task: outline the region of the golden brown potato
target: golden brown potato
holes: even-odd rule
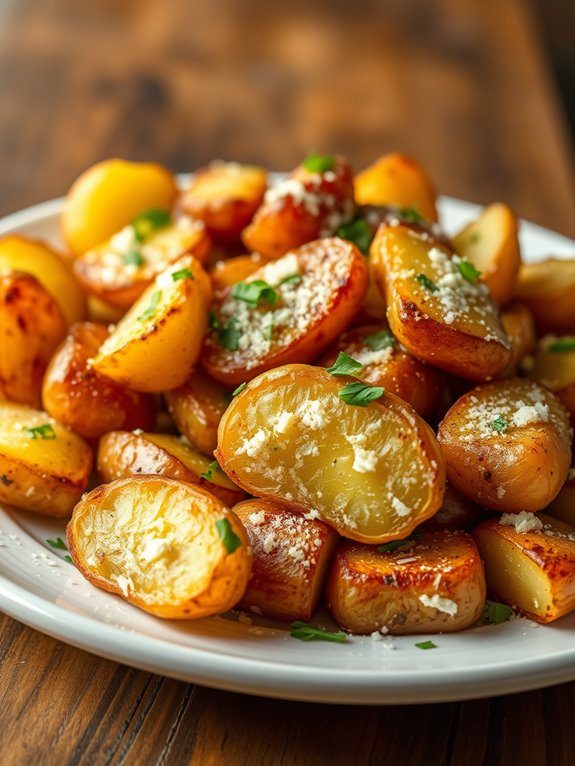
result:
[[[148,392],[159,392],[181,386],[191,374],[198,359],[207,327],[207,316],[211,298],[211,282],[199,262],[191,256],[184,256],[157,277],[155,281],[142,295],[118,324],[115,329],[101,347],[93,363],[94,369],[118,383],[134,390]]]
[[[379,632],[395,635],[460,631],[475,624],[481,616],[485,605],[485,577],[479,554],[471,536],[464,532],[440,531],[421,534],[416,540],[408,540],[405,545],[389,551],[381,551],[376,547],[345,541],[341,542],[328,578],[327,591],[327,603],[331,613],[340,626],[353,633],[365,634]]]
[[[156,616],[171,619],[193,619],[221,613],[234,606],[244,593],[250,574],[251,557],[246,533],[239,519],[214,496],[198,487],[163,476],[143,476],[127,478],[98,487],[84,497],[76,507],[67,528],[69,548],[74,564],[89,582],[102,589],[121,596],[130,603]]]
[[[511,514],[484,522],[474,531],[474,537],[485,565],[486,578],[488,591],[501,600],[511,605],[530,618],[540,623],[546,623],[556,620],[575,609],[575,528],[554,519],[546,515],[523,512],[519,514]]]
[[[42,390],[42,400],[44,408],[52,417],[87,439],[96,439],[110,431],[122,429],[131,430],[137,428],[150,429],[154,421],[155,407],[153,397],[121,387],[92,368],[91,361],[109,334],[105,326],[86,322],[73,325],[61,346],[56,350],[45,375]]]
[[[246,529],[252,551],[252,575],[247,589],[238,606],[272,619],[290,622],[297,620],[309,621],[316,609],[322,594],[329,564],[335,552],[338,536],[336,532],[319,520],[305,517],[270,500],[250,499],[235,506],[233,510],[238,516]]]
[[[506,370],[502,373],[503,378],[516,375],[522,361],[526,355],[532,354],[536,346],[536,338],[533,318],[530,311],[525,305],[518,302],[513,302],[504,307],[501,312],[501,323],[510,343],[511,353],[511,361]]]
[[[569,413],[572,425],[575,425],[575,337],[565,337],[545,336],[538,344],[533,364],[528,373],[531,378],[554,393]]]
[[[342,156],[328,157],[316,157],[312,155],[293,171],[289,177],[267,191],[262,205],[257,211],[251,224],[243,230],[242,239],[247,248],[269,258],[277,258],[292,249],[319,238],[333,236],[341,225],[352,219],[355,210],[352,172],[346,160]]]
[[[445,490],[442,506],[436,514],[421,525],[417,531],[437,531],[444,530],[467,531],[471,532],[478,524],[486,518],[487,511],[457,491],[454,487],[447,483]]]
[[[247,280],[216,296],[213,307],[212,332],[207,336],[201,363],[209,374],[228,385],[237,385],[267,370],[293,361],[306,362],[312,359],[334,340],[348,325],[361,304],[367,288],[367,270],[364,258],[354,245],[337,238],[331,238],[310,243],[259,269]]]
[[[267,262],[258,252],[250,255],[244,255],[230,258],[226,260],[217,261],[214,266],[208,273],[212,281],[214,292],[218,292],[230,288],[237,283],[245,280]]]
[[[62,215],[62,232],[66,243],[72,254],[79,255],[102,243],[129,223],[142,212],[154,209],[171,210],[177,196],[177,189],[174,177],[166,168],[154,163],[139,163],[116,159],[111,159],[96,163],[79,176],[68,192]]]
[[[433,432],[411,407],[395,396],[346,376],[335,376],[320,368],[303,365],[288,365],[262,374],[234,398],[220,422],[216,457],[226,474],[250,494],[273,500],[321,519],[345,536],[364,542],[384,542],[404,537],[441,507],[444,487],[444,464]]]
[[[388,309],[388,318],[392,331],[409,352],[420,359],[461,377],[473,380],[485,380],[497,375],[507,367],[511,358],[508,340],[501,326],[496,307],[489,296],[487,287],[475,279],[473,265],[452,254],[429,237],[418,234],[414,229],[402,224],[397,226],[382,226],[371,248],[370,255],[372,272],[380,289],[384,292]]]
[[[20,272],[0,272],[0,397],[21,403],[40,406],[42,379],[52,353],[66,334],[66,322],[57,302],[34,276]]]
[[[564,259],[550,258],[537,263],[522,264],[519,274],[516,296],[520,301],[526,304],[532,313],[539,333],[567,333],[575,331],[575,259]]]
[[[58,517],[68,516],[86,488],[92,465],[92,453],[89,446],[83,439],[49,417],[47,413],[33,409],[25,405],[0,401],[0,501],[47,516]]]
[[[263,200],[267,185],[267,174],[263,168],[231,162],[213,161],[210,165],[195,172],[190,187],[184,191],[180,199],[181,208],[190,215],[204,221],[210,233],[215,239],[227,242],[239,239],[241,232],[250,222]]]
[[[118,431],[108,433],[100,439],[97,460],[98,472],[104,482],[109,482],[133,475],[162,475],[203,487],[230,507],[245,498],[243,491],[228,478],[213,460],[199,453],[183,440],[174,435],[138,432]]]
[[[521,260],[518,236],[518,222],[510,208],[502,203],[495,203],[485,208],[478,219],[464,227],[452,240],[455,251],[458,255],[472,263],[481,273],[480,280],[486,284],[493,299],[500,305],[507,303],[515,293]]]
[[[569,477],[554,500],[545,508],[545,513],[575,528],[575,476],[573,476],[573,468],[569,473]]]
[[[450,409],[439,426],[438,439],[447,464],[447,478],[456,488],[472,500],[491,509],[504,512],[535,511],[543,509],[558,493],[566,478],[571,462],[571,445],[572,433],[567,412],[558,400],[550,392],[534,383],[523,379],[513,378],[477,387],[460,398]]]

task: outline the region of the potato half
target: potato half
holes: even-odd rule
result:
[[[245,280],[266,263],[266,261],[259,253],[254,253],[250,255],[242,255],[218,261],[214,264],[213,268],[209,270],[209,275],[212,281],[214,292],[218,292],[232,287],[237,283]]]
[[[575,331],[575,258],[569,259],[550,258],[537,263],[523,264],[520,269],[516,294],[518,299],[527,305],[533,315],[538,332],[561,333],[569,333]]]
[[[575,340],[572,336],[566,337],[546,336],[540,340],[535,353],[533,364],[527,375],[554,393],[570,414],[572,425],[575,425]]]
[[[249,579],[251,560],[247,535],[239,519],[211,494],[195,486],[162,476],[128,477],[99,487],[84,497],[76,507],[67,528],[68,544],[74,564],[90,582],[100,588],[121,596],[130,603],[158,617],[173,619],[193,619],[221,613],[233,607],[243,595]]]
[[[229,477],[251,494],[270,499],[315,515],[348,537],[365,542],[383,542],[404,537],[441,507],[445,481],[444,465],[435,435],[411,407],[392,394],[385,395],[365,407],[347,403],[338,395],[350,384],[374,391],[372,387],[347,377],[336,377],[319,368],[302,365],[288,365],[263,374],[249,384],[232,402],[220,422],[216,458]]]

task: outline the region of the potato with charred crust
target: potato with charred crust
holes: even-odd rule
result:
[[[247,589],[238,607],[275,619],[288,622],[297,620],[308,621],[315,611],[322,595],[328,568],[334,553],[339,538],[335,531],[318,519],[306,517],[270,500],[251,499],[234,506],[233,510],[241,520],[246,530],[252,550],[252,575]]]
[[[522,264],[519,272],[516,296],[519,300],[528,306],[534,318],[537,329],[540,333],[567,333],[575,331],[575,258],[567,259],[550,258],[536,263]]]
[[[534,351],[537,343],[533,318],[529,309],[525,305],[518,302],[512,302],[503,308],[501,312],[501,323],[510,343],[511,355],[511,361],[507,368],[501,374],[502,378],[516,375],[524,357]]]
[[[209,271],[209,275],[212,281],[214,292],[222,291],[246,279],[266,263],[266,261],[259,253],[254,253],[250,255],[242,255],[223,260],[217,261]]]
[[[458,400],[447,413],[439,427],[438,438],[447,466],[447,479],[462,493],[479,504],[500,512],[539,511],[554,499],[566,479],[571,461],[571,445],[572,433],[567,412],[555,396],[541,386],[525,379],[513,378],[476,387]]]
[[[423,533],[415,539],[407,540],[403,545],[369,546],[348,541],[341,542],[329,575],[326,591],[328,609],[340,626],[353,633],[365,634],[379,632],[400,635],[423,633],[456,632],[472,626],[478,621],[484,609],[486,588],[483,568],[479,554],[471,536],[464,532],[439,531]]]
[[[575,528],[544,514],[523,513],[509,514],[484,522],[474,531],[474,538],[484,561],[488,591],[500,600],[504,601],[539,623],[550,623],[575,609]]]
[[[221,613],[233,607],[243,595],[250,575],[251,557],[246,533],[239,519],[215,497],[199,487],[162,476],[142,476],[123,479],[97,488],[85,496],[76,507],[67,528],[68,543],[73,562],[86,579],[99,588],[121,596],[130,603],[158,617],[173,619],[193,619]]]
[[[27,510],[51,517],[68,516],[86,488],[92,465],[92,451],[84,440],[49,417],[47,413],[33,409],[25,405],[8,402],[0,402],[0,501]]]
[[[212,332],[207,336],[201,363],[210,375],[228,385],[238,385],[266,370],[291,362],[307,362],[319,354],[348,326],[363,300],[367,287],[367,270],[364,258],[354,245],[337,238],[314,241],[257,270],[249,278],[216,296],[213,306]]]
[[[303,365],[288,365],[263,374],[249,383],[233,400],[220,422],[216,458],[228,476],[251,494],[278,502],[303,512],[315,511],[321,519],[345,536],[364,542],[385,542],[406,536],[420,523],[434,514],[441,506],[445,482],[444,465],[435,436],[429,427],[410,406],[397,397],[348,376],[333,375],[320,368]]]
[[[532,365],[527,374],[531,378],[554,393],[569,413],[572,425],[575,425],[575,338],[571,336],[558,337],[554,336],[546,336],[539,341]]]
[[[58,421],[88,439],[96,439],[110,431],[121,429],[151,428],[154,421],[155,405],[152,396],[130,390],[118,385],[92,368],[91,361],[109,334],[107,327],[100,324],[85,322],[72,325],[66,338],[53,355],[44,378],[42,390],[42,403],[47,412]]]

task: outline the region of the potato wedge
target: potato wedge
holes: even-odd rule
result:
[[[564,337],[559,337],[548,335],[541,339],[537,347],[532,366],[528,371],[528,376],[554,393],[569,413],[572,425],[575,425],[575,340],[572,336]]]
[[[179,437],[169,434],[138,432],[118,431],[108,433],[101,438],[98,449],[97,464],[98,471],[104,483],[135,475],[162,475],[203,487],[227,505],[231,506],[245,498],[244,492],[235,484],[214,464],[213,460],[199,453]]]
[[[446,486],[442,506],[436,514],[421,525],[417,531],[438,531],[443,530],[466,531],[470,532],[482,521],[486,518],[487,511],[459,492],[447,482]]]
[[[537,263],[523,264],[519,272],[516,296],[520,301],[526,304],[532,313],[537,329],[541,333],[569,333],[575,331],[575,259],[564,259],[550,258]]]
[[[78,177],[67,194],[62,217],[62,231],[64,239],[71,253],[77,256],[102,243],[132,221],[141,212],[153,209],[171,210],[178,194],[174,177],[167,169],[158,164],[131,162],[119,159],[109,159],[93,165]]]
[[[287,365],[260,375],[232,400],[219,425],[216,458],[228,476],[251,494],[278,502],[321,519],[347,537],[364,542],[384,542],[404,537],[441,507],[444,487],[444,464],[433,432],[411,407],[391,393],[381,397],[382,392],[346,376],[337,377],[320,368],[303,365]],[[355,405],[345,389],[350,383],[363,389],[379,399]]]
[[[20,272],[0,272],[0,397],[21,403],[40,406],[42,379],[52,353],[66,334],[66,322],[57,302],[34,276]]]
[[[203,220],[210,234],[217,240],[225,242],[238,240],[242,231],[250,222],[263,200],[267,185],[267,174],[263,168],[218,160],[195,172],[190,186],[182,193],[179,203],[184,211],[195,218]]]
[[[341,542],[329,575],[326,591],[328,608],[339,625],[352,633],[365,634],[380,632],[398,635],[425,633],[456,632],[472,626],[478,621],[484,608],[486,591],[484,571],[479,554],[471,536],[464,532],[441,531],[425,533],[401,547],[383,553],[378,548],[347,541]]]
[[[516,375],[522,361],[526,355],[533,353],[536,347],[536,339],[534,322],[530,311],[525,305],[518,302],[512,302],[503,308],[501,312],[501,322],[504,330],[509,340],[511,351],[511,362],[501,375],[503,377],[508,377]]]
[[[159,392],[181,386],[191,374],[198,359],[207,327],[207,316],[212,292],[209,278],[198,261],[191,256],[184,256],[157,277],[122,319],[102,346],[94,359],[93,366],[96,371],[129,388],[145,392]]]
[[[266,263],[265,259],[258,253],[254,253],[250,255],[243,255],[223,260],[217,261],[209,273],[215,293],[230,288],[237,283],[245,280]]]
[[[572,433],[567,412],[555,396],[544,388],[524,379],[512,378],[507,380],[481,385],[461,397],[446,414],[439,427],[438,438],[447,466],[447,477],[451,484],[462,493],[479,504],[500,512],[539,511],[550,503],[558,493],[566,479],[571,461],[571,445]]]
[[[307,518],[270,500],[251,499],[234,506],[233,510],[241,520],[246,530],[252,550],[252,576],[239,607],[276,620],[291,622],[296,620],[309,621],[316,609],[323,592],[328,569],[339,537],[335,531],[319,520]]]
[[[84,440],[49,417],[47,413],[17,403],[0,402],[0,501],[21,508],[47,516],[56,517],[68,516],[86,488],[92,465],[92,451]]]
[[[42,398],[44,409],[54,418],[87,439],[96,439],[108,432],[121,429],[131,430],[137,428],[151,429],[154,421],[155,405],[153,397],[121,387],[92,368],[91,361],[109,334],[108,329],[103,325],[85,322],[76,324],[71,327],[65,340],[52,357],[43,381]]]
[[[550,623],[575,609],[575,528],[544,514],[521,513],[505,515],[498,519],[492,519],[481,524],[474,532],[474,538],[484,561],[488,591],[501,600],[511,605],[530,618],[540,623]]]
[[[364,258],[354,245],[337,238],[312,242],[257,270],[244,282],[216,296],[213,308],[216,328],[207,336],[201,363],[210,375],[228,385],[236,385],[254,377],[264,371],[285,363],[310,361],[336,338],[348,325],[361,304],[367,289],[367,270]],[[249,285],[258,282],[264,292],[252,302]]]
[[[477,219],[466,226],[452,238],[452,242],[456,253],[474,265],[481,273],[480,280],[486,284],[493,299],[500,305],[507,303],[515,294],[521,259],[518,237],[518,221],[508,205],[496,203],[485,208]]]
[[[496,307],[490,298],[486,286],[474,280],[471,264],[455,256],[428,237],[424,237],[408,226],[381,226],[370,252],[372,273],[380,289],[384,292],[388,309],[388,318],[392,331],[409,352],[421,360],[464,378],[474,380],[484,380],[500,374],[510,362],[511,356],[508,340],[501,325]]]
[[[67,528],[68,545],[74,564],[89,582],[102,589],[121,596],[130,603],[158,617],[173,619],[193,619],[221,613],[233,607],[243,595],[250,575],[251,557],[246,533],[239,519],[214,496],[198,487],[163,476],[142,476],[123,479],[98,487],[84,497],[76,507]]]

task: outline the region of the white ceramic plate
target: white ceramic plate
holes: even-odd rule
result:
[[[438,648],[423,652],[414,645],[424,637],[413,636],[377,641],[362,637],[350,637],[344,645],[321,642],[306,643],[290,638],[287,629],[252,616],[250,624],[235,614],[192,622],[162,621],[145,614],[120,599],[91,587],[63,557],[66,551],[54,551],[45,540],[64,535],[64,524],[0,507],[0,608],[19,621],[68,643],[110,659],[164,675],[217,688],[296,700],[363,704],[440,702],[515,692],[575,679],[575,614],[544,628],[519,618],[499,626],[485,626],[454,635],[434,636]],[[56,200],[19,212],[0,221],[0,234],[16,231],[58,243],[58,214],[63,202]],[[575,255],[575,242],[525,222],[521,232],[524,257],[533,261],[550,254]],[[442,220],[448,233],[475,216],[478,206],[446,198],[441,203]]]

